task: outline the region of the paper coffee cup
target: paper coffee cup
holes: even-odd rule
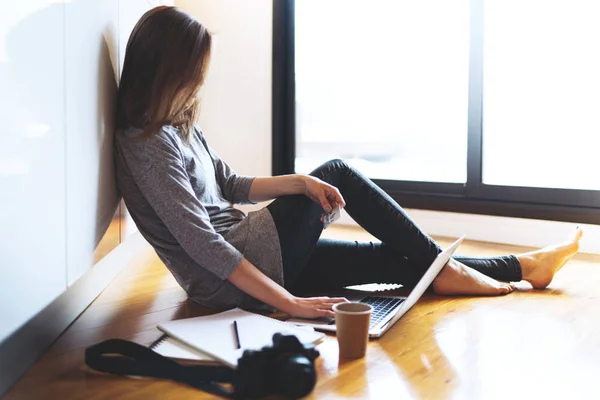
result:
[[[372,306],[362,303],[352,302],[350,303],[338,303],[333,306],[333,310],[335,314],[336,331],[339,349],[339,355],[344,358],[352,359],[364,357],[366,353],[369,327],[371,316],[373,310]]]

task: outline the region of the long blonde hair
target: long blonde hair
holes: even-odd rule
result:
[[[143,129],[143,136],[152,135],[164,125],[173,125],[183,130],[187,137],[191,134],[199,112],[199,101],[197,94],[204,81],[209,62],[212,43],[212,37],[205,27],[190,15],[174,7],[160,6],[147,11],[139,20],[132,32],[127,45],[123,70],[118,94],[117,109],[117,124],[119,128],[135,127]]]

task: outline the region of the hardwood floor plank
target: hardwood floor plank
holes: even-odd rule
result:
[[[310,399],[372,398],[443,399],[557,398],[584,399],[596,397],[600,387],[600,318],[599,311],[600,256],[579,255],[558,273],[549,290],[538,291],[523,282],[515,293],[500,297],[441,297],[429,293],[396,325],[380,339],[370,341],[366,358],[358,360],[339,360],[336,337],[329,334],[318,347],[321,355],[317,361],[318,383]],[[190,317],[215,312],[192,303],[149,247],[132,265],[125,269],[4,397],[10,399],[201,399],[214,397],[180,384],[158,380],[122,378],[89,371],[84,365],[83,352],[86,347],[109,338],[120,337],[148,345],[161,335],[155,325],[163,321]],[[460,249],[463,254],[490,255],[525,252],[528,248],[472,242],[466,242]],[[366,232],[351,228],[331,227],[323,236],[352,240],[374,240]],[[438,238],[442,247],[452,242],[450,238]],[[406,288],[392,293],[406,293]]]

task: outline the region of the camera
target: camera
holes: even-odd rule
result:
[[[312,344],[304,345],[293,335],[283,335],[277,332],[273,337],[273,346],[266,346],[259,350],[246,350],[238,361],[238,365],[233,384],[235,389],[234,397],[251,399],[264,397],[273,394],[296,399],[308,395],[314,388],[316,381],[316,373],[313,361],[320,355]]]
[[[151,349],[136,343],[120,339],[110,339],[87,348],[85,352],[85,363],[91,368],[98,371],[127,376],[143,376],[167,379],[183,383],[218,396],[240,399],[259,399],[273,394],[290,398],[300,398],[309,394],[314,388],[316,381],[314,361],[319,355],[313,344],[303,345],[295,336],[276,333],[272,337],[273,345],[264,347],[260,350],[246,350],[239,359],[237,370],[226,366],[185,366],[158,354]],[[233,392],[220,384],[229,383],[233,384]]]

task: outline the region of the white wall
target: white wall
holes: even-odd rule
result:
[[[203,90],[200,123],[209,143],[238,173],[252,175],[271,175],[271,74],[272,0],[176,0],[175,5],[190,13],[206,26],[213,34],[215,45],[210,68],[205,86]]]
[[[90,2],[81,0],[65,5],[65,57],[64,61],[66,133],[66,171],[67,185],[66,190],[67,284],[71,284],[90,267],[94,250],[112,219],[118,199],[114,178],[112,151],[112,143],[114,124],[114,110],[117,86],[119,46],[117,41],[119,33],[118,24],[119,0],[106,0]]]
[[[272,0],[175,0],[175,5],[191,13],[214,32],[217,37],[217,44],[203,99],[201,122],[212,146],[232,165],[242,173],[258,175],[271,175],[271,118]],[[425,230],[434,235],[457,237],[465,233],[471,239],[501,243],[532,246],[543,246],[564,240],[575,224],[557,222],[417,210],[407,210],[413,219]],[[600,227],[580,224],[585,232],[582,247],[583,252],[600,253]],[[350,224],[355,223],[346,215],[340,222]]]
[[[18,1],[3,2],[0,16],[0,130],[0,340],[62,291],[66,285],[66,235],[65,218],[66,178],[65,174],[66,156],[65,142],[66,136],[64,61],[65,49],[63,38],[64,20],[63,5],[46,0],[26,2]]]
[[[112,145],[118,70],[122,62],[124,47],[130,32],[142,13],[160,2],[143,0],[1,0],[0,5],[0,143],[0,341],[47,305],[92,266],[94,252],[111,221],[118,202],[114,180]]]

